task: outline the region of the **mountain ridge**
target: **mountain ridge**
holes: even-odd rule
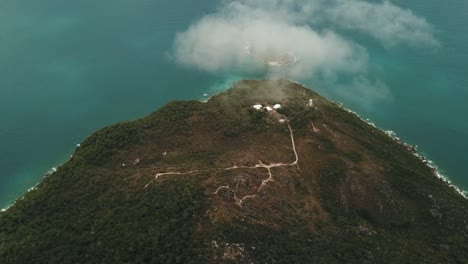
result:
[[[70,160],[59,168],[7,211],[0,214],[0,262],[5,263],[227,263],[322,263],[345,262],[373,263],[412,262],[463,262],[467,261],[468,201],[435,176],[435,171],[419,159],[408,148],[341,107],[299,84],[285,80],[239,81],[230,89],[211,98],[205,103],[194,101],[176,101],[137,121],[116,124],[98,131],[84,141]],[[263,107],[279,104],[282,108],[267,110]],[[261,110],[253,108],[257,104],[263,105]]]

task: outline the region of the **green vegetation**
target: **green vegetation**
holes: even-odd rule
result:
[[[58,192],[51,190],[55,197],[42,197],[51,193],[46,192],[33,202],[20,202],[0,218],[0,258],[2,263],[192,263],[201,263],[206,253],[205,239],[194,232],[203,214],[207,201],[203,189],[188,177],[185,181],[169,180],[143,191],[116,190],[114,186],[101,186],[106,183],[95,183],[94,187],[89,186],[84,190],[75,189]],[[85,178],[90,175],[80,175]]]
[[[176,101],[139,120],[113,125],[96,132],[83,142],[71,159],[42,181],[35,190],[28,193],[9,210],[0,214],[0,263],[281,263],[468,263],[468,202],[435,176],[434,172],[404,147],[343,109],[299,85],[283,81],[243,81],[206,103]],[[293,158],[289,128],[277,121],[281,114],[285,116],[293,130],[299,161],[298,165],[271,169],[273,180],[260,187],[269,173],[263,168],[235,170],[232,166],[255,166],[260,160],[265,164],[276,162],[290,163]],[[276,113],[253,110],[252,105],[257,103],[281,103],[284,107]],[[241,207],[236,199],[254,193],[255,197],[250,199]],[[154,181],[155,174],[166,172],[179,172],[163,176]],[[314,107],[306,106],[309,98],[314,98]]]
[[[141,140],[140,131],[137,124],[129,123],[120,123],[113,126],[104,128],[86,140],[82,145],[80,149],[79,157],[85,160],[83,161],[94,165],[101,165],[107,161],[111,156],[121,149],[128,145],[137,143]]]

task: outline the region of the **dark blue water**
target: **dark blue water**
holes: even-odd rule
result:
[[[173,99],[201,99],[203,94],[229,87],[233,80],[256,77],[234,71],[214,74],[183,68],[174,63],[170,56],[176,32],[185,30],[192,22],[215,10],[219,1],[211,0],[194,2],[186,0],[175,1],[155,0],[71,1],[47,0],[2,0],[0,6],[0,206],[5,207],[42,179],[45,172],[66,160],[75,148],[87,135],[106,125],[143,116]],[[335,100],[341,101],[347,106],[370,118],[381,127],[394,130],[405,140],[418,145],[458,186],[468,190],[468,177],[465,172],[468,168],[468,103],[468,58],[468,1],[452,0],[448,3],[436,0],[392,1],[427,19],[436,29],[435,34],[442,46],[436,50],[429,50],[401,47],[389,50],[381,47],[371,39],[346,32],[368,50],[372,75],[386,83],[394,98],[386,105],[366,107],[347,97],[331,92],[326,82],[318,80],[299,80]]]

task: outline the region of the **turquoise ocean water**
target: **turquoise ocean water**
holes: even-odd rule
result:
[[[143,116],[173,99],[201,99],[203,94],[219,92],[238,79],[264,77],[260,72],[249,76],[235,69],[221,74],[210,74],[177,66],[172,60],[170,54],[176,32],[185,30],[192,22],[214,11],[219,1],[115,0],[111,1],[3,0],[0,4],[0,207],[5,207],[42,179],[45,172],[66,160],[81,141],[92,132],[106,125]],[[364,107],[352,100],[329,92],[328,85],[317,80],[298,80],[374,121],[380,127],[396,131],[405,141],[419,145],[420,150],[433,160],[457,186],[468,190],[468,102],[468,2],[464,0],[419,0],[407,1],[391,1],[427,19],[435,27],[435,35],[442,45],[437,51],[400,47],[389,51],[373,41],[362,36],[354,36],[360,44],[367,48],[374,76],[385,82],[393,94],[393,101],[383,106]]]

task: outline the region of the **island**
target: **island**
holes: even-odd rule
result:
[[[173,101],[142,119],[117,124],[101,129],[79,144],[72,158],[45,177],[41,183],[0,215],[0,263],[466,263],[468,259],[468,200],[438,176],[437,171],[418,156],[414,148],[397,140],[366,122],[350,111],[298,83],[286,80],[248,80],[237,82],[229,89],[204,101]]]

